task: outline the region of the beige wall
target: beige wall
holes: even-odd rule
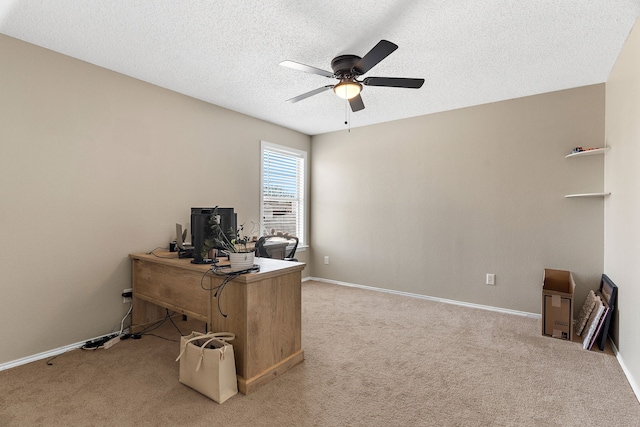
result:
[[[258,221],[260,139],[309,151],[309,136],[207,104],[2,35],[0,37],[0,220],[2,227],[0,298],[0,364],[81,341],[119,329],[125,310],[120,293],[131,285],[128,253],[166,247],[174,237],[176,221],[188,225],[190,206],[217,205],[235,207],[241,222]],[[307,255],[301,251],[297,256],[304,262]]]
[[[640,215],[640,19],[636,24],[619,56],[606,84],[606,141],[612,148],[605,156],[605,181],[607,189],[613,194],[605,201],[605,271],[619,288],[617,316],[614,320],[613,330],[620,357],[633,379],[636,393],[640,397],[640,271],[637,266],[640,255],[640,228],[638,224]]]
[[[603,267],[603,199],[564,199],[565,194],[603,191],[603,157],[599,156],[568,159],[564,157],[574,146],[593,147],[602,146],[604,141],[604,85],[596,85],[425,116],[312,137],[312,275],[316,277],[533,313],[540,313],[543,268],[571,269],[577,282],[576,301],[581,304],[589,290],[597,287]],[[496,286],[485,285],[486,273],[496,273]],[[323,256],[330,256],[330,265],[323,265]]]

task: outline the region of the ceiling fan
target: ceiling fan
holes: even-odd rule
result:
[[[419,89],[423,84],[425,79],[385,77],[367,77],[362,80],[357,80],[399,47],[395,44],[386,40],[381,40],[362,58],[355,55],[341,55],[334,58],[331,62],[332,72],[327,71],[292,61],[287,60],[280,63],[282,66],[340,80],[337,84],[324,86],[287,100],[292,103],[297,102],[332,88],[339,97],[347,99],[353,112],[359,111],[365,108],[360,93],[364,86],[376,86]]]

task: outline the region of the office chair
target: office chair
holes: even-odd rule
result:
[[[295,255],[299,240],[297,237],[292,236],[272,235],[264,236],[259,238],[256,244],[256,252],[257,256],[261,257],[272,258],[272,256],[269,252],[267,247],[265,247],[266,242],[272,239],[288,240],[288,244],[285,250],[284,260],[297,262]]]

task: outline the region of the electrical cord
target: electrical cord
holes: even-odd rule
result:
[[[184,335],[177,325],[176,325],[171,316],[169,316],[169,319],[170,321],[182,337]],[[170,340],[173,341],[175,340]]]
[[[146,254],[154,255],[155,257],[162,258],[175,258],[175,256],[161,256],[156,254],[155,251],[160,249],[165,250],[170,250],[170,248],[162,247],[156,247],[156,248]]]
[[[175,323],[172,318],[173,315],[178,314],[175,312],[171,312],[166,308],[166,313],[165,317],[149,325],[141,331],[135,334],[124,334],[123,339],[129,338],[131,335],[134,339],[138,339],[144,336],[152,336],[166,340],[174,342],[178,342],[179,341],[151,333],[153,331],[161,327],[168,319],[173,325],[180,334],[183,335],[182,331],[179,328]]]
[[[74,350],[77,348],[73,348],[51,357],[46,361],[46,365],[51,366],[53,366],[53,361],[57,358],[68,352],[69,351]],[[81,348],[80,346],[79,348]]]
[[[239,276],[243,274],[258,272],[260,271],[260,265],[254,264],[251,268],[239,271],[232,271],[226,272],[223,270],[230,268],[230,265],[225,265],[221,266],[217,265],[212,265],[211,269],[207,273],[210,271],[214,274],[221,276],[231,276],[234,278]]]
[[[231,271],[227,272],[223,270],[230,268],[230,265],[221,266],[213,264],[210,269],[205,272],[201,278],[200,285],[201,283],[201,288],[207,291],[215,291],[214,295],[213,297],[217,299],[217,307],[219,312],[225,319],[229,316],[221,310],[220,297],[225,286],[231,281],[240,275],[260,271],[259,265],[254,265],[249,269],[238,271]],[[210,288],[205,288],[203,282],[204,279],[210,272],[215,275],[224,277],[223,281],[217,286]]]
[[[122,335],[124,330],[124,323],[127,317],[131,314],[133,306],[133,301],[131,297],[130,300],[130,306],[128,311],[121,321],[121,325],[120,330],[118,335]]]
[[[88,341],[78,348],[83,350],[94,351],[104,347],[104,344],[115,337],[120,336],[122,340],[129,338],[132,334],[124,334],[124,322],[131,313],[132,311],[132,301],[129,310],[121,322],[120,332],[116,334],[110,334],[104,337]],[[170,341],[174,342],[178,342],[178,340],[174,340],[150,333],[152,331],[160,327],[168,318],[181,335],[183,334],[173,320],[172,315],[167,308],[166,313],[164,318],[148,326],[137,334],[133,334],[135,336],[150,335]],[[66,351],[47,359],[46,363],[48,366],[52,366],[54,360],[67,352]]]
[[[140,331],[135,334],[131,334],[137,336],[141,336],[147,334],[152,331],[157,329],[163,325],[171,315],[168,309],[166,309],[166,313],[165,317],[150,324]]]
[[[83,350],[87,350],[94,351],[100,348],[103,348],[105,343],[118,336],[118,334],[109,334],[109,335],[96,339],[88,341],[82,346],[80,348]]]
[[[213,269],[217,266],[213,265],[211,269],[206,271],[202,276],[200,282],[201,288],[206,291],[215,291],[214,298],[216,298],[218,294],[218,292],[222,290],[226,284],[236,276],[230,277],[232,278],[227,277],[220,285],[210,288],[205,288],[203,282],[204,278],[211,272],[213,272]],[[227,316],[227,314],[223,313],[221,309],[220,302],[220,298],[217,298],[217,306],[219,312],[225,319]]]
[[[126,339],[132,336],[135,338],[139,338],[143,335],[148,335],[155,336],[159,338],[168,339],[151,333],[150,332],[160,327],[169,319],[176,329],[182,336],[182,333],[171,317],[172,315],[167,308],[166,310],[166,314],[164,318],[149,325],[141,331],[135,334],[124,333],[124,324],[127,318],[132,313],[133,301],[130,301],[130,308],[120,322],[120,329],[118,333],[112,334],[99,338],[85,342],[86,343],[79,348],[85,350],[94,351],[104,347],[107,342],[114,338],[119,337],[122,339]],[[62,354],[54,356],[47,360],[47,365],[53,365],[53,360]],[[131,329],[132,324],[127,328]],[[167,339],[176,342],[176,340]]]
[[[124,324],[127,318],[132,312],[133,306],[133,302],[131,298],[129,308],[127,312],[120,322],[120,329],[118,333],[112,334],[93,340],[87,341],[83,346],[79,347],[84,350],[90,350],[94,351],[100,348],[104,348],[104,344],[114,338],[119,337],[125,339],[129,337],[129,334],[124,334]]]

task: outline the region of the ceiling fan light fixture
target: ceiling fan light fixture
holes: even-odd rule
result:
[[[362,85],[355,81],[348,80],[344,80],[339,83],[335,85],[333,89],[337,96],[344,99],[351,99],[358,95],[362,89]]]

